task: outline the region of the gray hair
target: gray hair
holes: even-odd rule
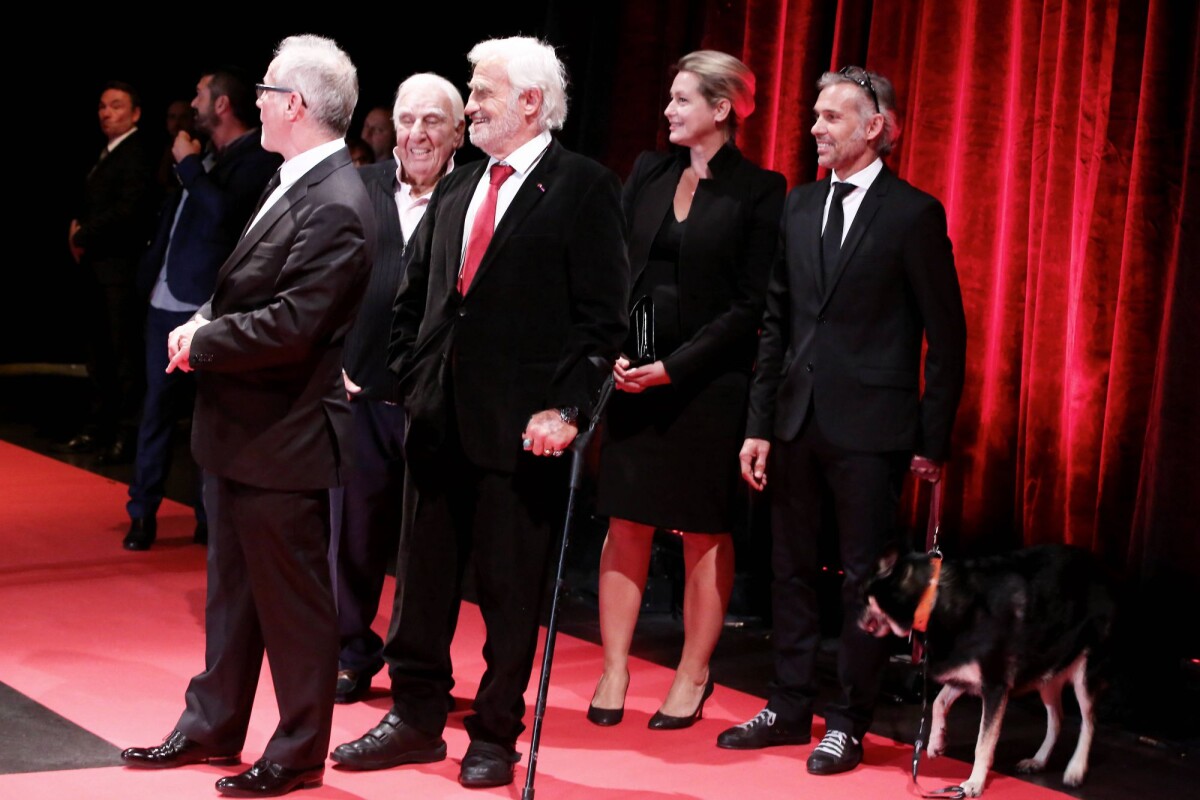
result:
[[[309,112],[317,122],[339,137],[346,136],[358,98],[358,84],[356,68],[346,53],[331,39],[314,35],[299,35],[286,38],[279,44],[271,65],[274,72],[274,80],[299,92]]]
[[[409,90],[420,88],[427,88],[441,91],[449,101],[452,111],[454,125],[464,122],[464,102],[460,91],[448,80],[441,76],[434,73],[416,73],[405,79],[399,86],[396,93],[392,116],[394,124],[399,128],[400,104],[401,97]]]
[[[540,131],[561,129],[567,116],[566,71],[551,45],[535,38],[527,37],[511,37],[503,39],[486,40],[475,45],[467,56],[472,67],[491,62],[502,63],[506,69],[509,82],[516,94],[533,89],[539,90],[543,98],[537,123]]]
[[[866,86],[858,80],[842,72],[825,72],[817,82],[819,92],[833,85],[844,83],[858,87],[859,113],[864,122],[877,113],[883,116],[884,126],[875,146],[876,152],[881,156],[886,156],[892,152],[899,137],[901,129],[895,110],[896,103],[894,87],[889,79],[877,73],[868,71],[855,67],[847,67],[843,70],[854,70],[864,75],[864,82],[869,83],[875,94],[874,99]],[[876,99],[878,103],[878,113],[876,109]]]
[[[755,107],[756,78],[752,70],[740,60],[726,53],[713,50],[698,50],[683,56],[674,66],[676,72],[688,72],[697,76],[700,93],[712,107],[723,98],[730,103],[730,112],[724,124],[725,129],[731,137],[736,133],[740,121],[751,114]]]

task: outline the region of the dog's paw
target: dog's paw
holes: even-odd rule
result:
[[[934,758],[941,756],[945,753],[945,736],[936,734],[931,736],[926,749],[927,757]]]
[[[1016,767],[1018,772],[1026,774],[1040,772],[1045,769],[1046,763],[1044,760],[1040,760],[1036,758],[1029,758],[1019,761]]]
[[[978,780],[970,779],[962,783],[961,787],[967,797],[981,797],[984,787],[984,780]]]
[[[1087,767],[1086,763],[1080,764],[1076,764],[1074,758],[1069,764],[1063,776],[1063,781],[1066,786],[1071,787],[1078,787],[1083,783],[1087,773]]]

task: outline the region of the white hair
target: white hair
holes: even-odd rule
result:
[[[358,98],[357,70],[349,57],[332,39],[314,35],[299,35],[286,38],[279,44],[271,65],[275,81],[296,91],[300,94],[309,112],[322,125],[338,136],[346,136]]]
[[[448,80],[441,76],[434,73],[417,73],[405,79],[399,86],[397,90],[392,114],[395,127],[399,127],[400,106],[401,98],[407,91],[422,88],[434,89],[442,92],[449,101],[452,111],[453,122],[456,126],[464,121],[464,102],[460,91]]]
[[[510,38],[485,40],[474,46],[467,57],[472,67],[495,62],[505,67],[510,84],[517,94],[533,89],[538,89],[543,97],[537,123],[541,131],[561,129],[567,116],[566,71],[551,45],[533,37],[508,37]]]

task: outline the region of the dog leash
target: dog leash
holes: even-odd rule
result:
[[[921,753],[925,746],[926,724],[929,707],[929,665],[923,641],[917,635],[917,631],[927,636],[926,626],[930,609],[926,607],[924,617],[919,625],[915,621],[911,637],[913,644],[913,663],[922,663],[922,708],[917,735],[914,742],[911,773],[912,784],[921,797],[927,800],[962,800],[965,796],[965,791],[961,786],[953,785],[930,791],[923,788],[917,778]],[[928,552],[934,561],[934,574],[929,591],[930,596],[928,600],[923,599],[922,606],[932,606],[941,567],[942,555],[938,543],[938,536],[940,529],[943,483],[940,478],[932,483],[926,542]]]

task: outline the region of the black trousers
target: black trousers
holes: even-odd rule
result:
[[[403,449],[405,415],[402,406],[366,399],[352,403],[353,427],[354,470],[341,494],[341,521],[335,528],[331,559],[334,566],[334,582],[340,641],[339,668],[374,673],[382,667],[383,640],[371,627],[378,610],[388,562],[397,551],[401,527],[404,470]]]
[[[772,596],[775,679],[767,706],[783,719],[801,723],[810,718],[816,691],[816,663],[820,642],[817,590],[819,572],[818,541],[821,531],[823,494],[831,495],[844,577],[842,595],[844,618],[838,653],[839,697],[825,709],[828,729],[841,730],[861,739],[870,726],[887,656],[886,642],[862,632],[856,625],[863,606],[862,590],[874,571],[877,556],[896,530],[899,497],[910,458],[908,453],[864,453],[836,447],[825,440],[811,414],[795,441],[772,443],[768,471],[771,484]]]
[[[329,530],[329,491],[271,491],[215,476],[206,476],[205,493],[209,524],[205,670],[192,679],[185,694],[186,708],[176,728],[193,740],[224,753],[240,751],[246,735],[264,652],[269,663],[281,720],[262,755],[288,768],[303,769],[322,765],[328,753],[336,678],[337,629],[327,557]]]
[[[407,723],[429,734],[441,733],[446,723],[454,682],[450,646],[457,624],[467,563],[474,565],[473,578],[487,634],[483,650],[486,668],[465,726],[471,738],[512,748],[523,729],[524,695],[532,671],[549,553],[565,504],[566,460],[522,455],[513,474],[484,470],[467,461],[452,430],[441,452],[442,464],[419,471],[423,477],[414,480],[412,463],[405,479],[405,509],[391,627],[383,653],[390,669],[394,710]]]

